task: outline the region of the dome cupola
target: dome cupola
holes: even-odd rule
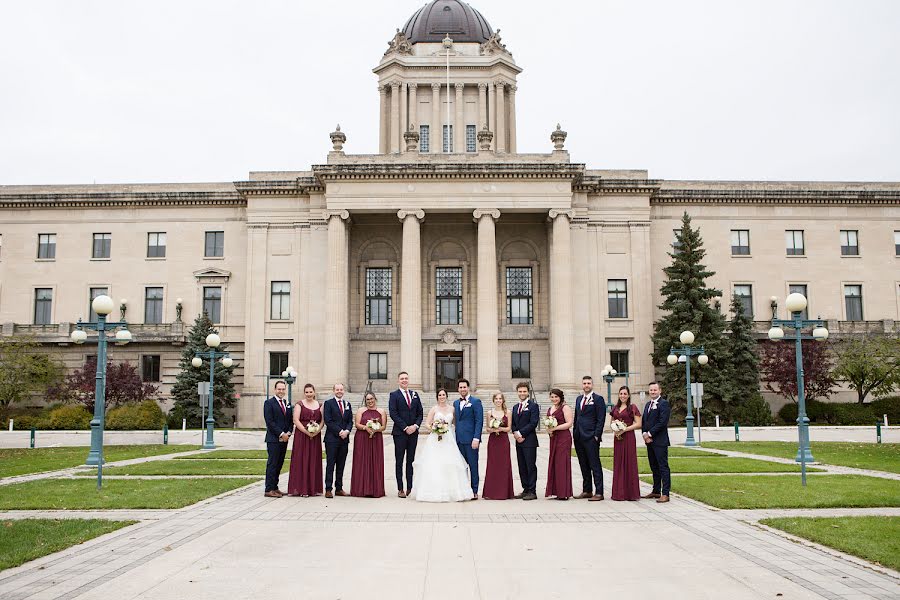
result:
[[[459,0],[432,0],[413,14],[403,28],[402,32],[411,44],[422,42],[435,42],[440,43],[445,36],[449,36],[456,43],[472,42],[481,44],[490,40],[494,32],[484,17],[468,4]]]

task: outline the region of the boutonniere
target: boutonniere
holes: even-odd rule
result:
[[[584,403],[584,406],[590,406],[594,404],[593,400],[590,397],[586,399]]]
[[[520,409],[520,412],[525,412],[529,410],[528,405],[525,405],[525,407]]]

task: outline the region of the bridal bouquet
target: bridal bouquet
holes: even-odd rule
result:
[[[501,420],[496,418],[491,418],[489,422],[489,427],[492,429],[498,429],[501,425]],[[499,435],[500,431],[496,431],[494,435]]]
[[[382,425],[380,420],[371,419],[366,422],[366,426],[370,431],[370,435],[369,433],[370,438],[376,433],[382,430]]]
[[[438,436],[438,441],[442,440],[443,435],[449,433],[450,424],[441,416],[436,416],[431,428],[433,433],[436,433]]]
[[[543,423],[546,429],[550,430],[558,425],[558,422],[556,418],[552,416],[548,416],[543,418]],[[552,436],[553,431],[549,431],[550,435]]]
[[[318,422],[311,422],[306,425],[306,427],[307,431],[312,435],[316,434],[320,431],[321,427]]]

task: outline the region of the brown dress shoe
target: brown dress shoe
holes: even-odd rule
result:
[[[670,499],[668,495],[660,495],[660,497],[655,501],[658,503],[665,503],[670,502]]]
[[[641,496],[641,498],[646,499],[652,499],[656,498],[656,499],[660,498],[661,494],[651,492],[643,496]]]
[[[603,501],[605,497],[601,494],[599,495],[594,495],[589,498],[589,501]]]
[[[331,499],[333,496],[332,492],[329,490],[325,492],[325,498]]]
[[[348,494],[342,490],[336,490],[338,491],[334,492],[334,495],[340,497],[344,497],[348,496]]]
[[[264,496],[270,498],[278,498],[283,497],[275,490],[271,490],[264,493]]]
[[[592,497],[592,493],[590,492],[584,492],[576,497],[578,499],[588,499]]]
[[[281,497],[285,496],[286,494],[286,493],[281,491],[280,489],[276,488],[274,491]]]
[[[398,492],[398,497],[401,498],[406,498],[407,496],[406,492],[405,492],[401,490],[399,491]]]

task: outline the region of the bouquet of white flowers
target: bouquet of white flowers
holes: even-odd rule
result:
[[[498,418],[494,417],[489,420],[489,427],[492,429],[497,429],[500,427],[502,422],[501,419],[496,419]],[[496,431],[494,435],[499,435],[500,431]]]
[[[550,430],[558,425],[558,422],[556,418],[552,416],[548,416],[541,419],[546,429]],[[551,437],[554,432],[551,431],[549,433]]]
[[[366,422],[366,426],[370,431],[370,437],[371,437],[382,429],[382,425],[380,420],[371,419]]]
[[[448,421],[441,415],[436,415],[431,428],[432,432],[438,434],[438,441],[442,440],[443,435],[449,432],[450,425]]]
[[[610,424],[611,430],[616,433],[620,433],[625,431],[627,427],[623,421],[619,420],[613,420]]]
[[[321,427],[318,422],[309,422],[306,426],[307,431],[311,434],[314,435],[318,433],[320,431]]]

